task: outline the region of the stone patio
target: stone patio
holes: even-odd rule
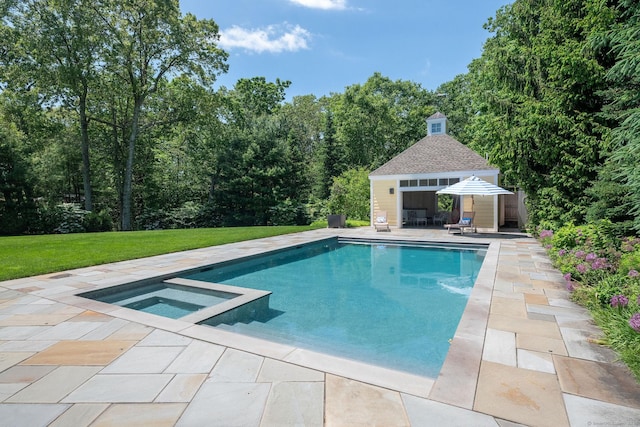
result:
[[[511,426],[515,425],[552,426],[640,425],[640,386],[611,351],[592,342],[601,335],[586,310],[570,302],[561,274],[553,268],[538,242],[520,234],[482,234],[448,235],[446,231],[393,229],[387,234],[366,229],[326,229],[165,255],[3,282],[0,288],[0,424],[10,426],[201,426],[357,426]],[[160,317],[74,296],[78,292],[135,281],[324,238],[336,235],[411,240],[491,244],[439,377],[425,378],[243,336],[205,326]]]

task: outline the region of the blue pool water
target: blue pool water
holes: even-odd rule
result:
[[[177,319],[194,312],[226,301],[236,296],[235,294],[165,283],[154,283],[141,285],[135,284],[126,284],[80,294],[80,296],[141,311],[166,317]]]
[[[384,243],[364,244],[326,242],[218,268],[187,276],[192,279],[272,291],[269,303],[270,310],[257,318],[235,321],[213,318],[202,323],[249,335],[419,375],[436,377],[444,360],[486,252],[484,249],[466,250],[451,248],[417,247]]]

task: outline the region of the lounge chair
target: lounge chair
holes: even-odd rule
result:
[[[374,219],[374,226],[377,232],[378,231],[383,230],[390,231],[389,224],[388,225],[387,215],[386,211],[378,211]]]
[[[465,229],[473,230],[476,231],[476,227],[473,223],[475,212],[464,212],[458,223],[452,224],[446,224],[444,225],[448,230],[450,234],[452,229],[459,229],[461,234],[463,234]]]

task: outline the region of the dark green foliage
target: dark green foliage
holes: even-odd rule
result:
[[[318,151],[317,169],[318,167],[317,178],[314,185],[313,194],[320,199],[326,199],[329,197],[334,177],[339,176],[346,168],[346,154],[343,145],[339,144],[336,138],[332,111],[326,112],[326,120],[324,136]]]
[[[91,210],[84,218],[84,230],[87,232],[102,232],[113,231],[113,221],[111,217],[108,212],[104,211],[96,212]]]
[[[630,212],[630,198],[632,191],[628,186],[620,182],[620,178],[616,179],[614,174],[616,167],[613,162],[607,162],[600,171],[597,180],[591,188],[585,192],[593,201],[586,211],[586,221],[591,222],[607,219],[612,222],[615,234],[620,235],[628,235],[633,233],[633,221],[634,217]]]
[[[635,230],[640,232],[640,169],[638,165],[640,161],[640,43],[638,43],[638,29],[640,25],[640,4],[636,1],[620,0],[616,9],[619,14],[615,23],[611,28],[601,32],[594,39],[594,44],[610,50],[614,54],[615,62],[605,76],[610,86],[604,91],[608,104],[604,110],[606,117],[614,121],[616,125],[612,132],[612,175],[624,186],[630,213],[633,217]]]
[[[36,207],[33,200],[32,180],[29,176],[28,162],[20,150],[20,136],[14,127],[5,122],[0,121],[0,235],[15,234],[20,234],[28,231],[33,220],[36,215]]]
[[[280,121],[274,116],[263,116],[254,120],[250,126],[231,135],[224,149],[219,152],[216,161],[218,167],[212,201],[219,213],[224,218],[223,225],[266,225],[271,223],[271,210],[288,197],[293,202],[300,200],[295,193],[297,189],[288,185],[298,172],[293,168],[300,164],[292,160],[292,150],[287,144],[287,134]]]
[[[516,183],[527,192],[531,223],[535,225],[545,219],[555,220],[559,224],[570,221],[582,222],[590,202],[584,191],[595,179],[603,160],[601,142],[607,130],[596,114],[602,109],[602,100],[597,94],[604,86],[605,70],[586,49],[588,35],[599,22],[591,16],[584,0],[554,1],[520,0],[502,8],[486,27],[495,35],[487,41],[481,58],[473,62],[470,67],[471,89],[477,115],[472,119],[471,131],[477,151],[489,154],[490,161],[499,166],[507,181]]]
[[[296,204],[288,198],[271,209],[270,216],[270,225],[307,225],[311,223],[307,210],[305,206],[300,204]]]
[[[333,95],[329,104],[332,110],[337,142],[344,148],[344,163],[350,167],[362,167],[374,169],[392,158],[426,135],[426,118],[435,112],[433,105],[433,94],[421,88],[418,84],[407,81],[392,81],[378,73],[374,73],[363,86],[358,84],[347,87],[343,95]]]

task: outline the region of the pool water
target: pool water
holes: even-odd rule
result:
[[[80,295],[92,299],[170,318],[177,319],[197,311],[226,301],[237,296],[236,294],[165,283],[153,283],[144,285],[130,284],[117,286],[96,291],[91,291]]]
[[[129,308],[166,317],[177,319],[206,307],[202,305],[190,303],[179,300],[157,296],[153,296],[125,304],[122,306]]]
[[[337,242],[314,245],[209,270],[187,276],[191,279],[272,291],[268,312],[256,318],[229,321],[225,316],[215,317],[201,323],[236,332],[428,377],[436,377],[444,360],[482,263],[486,249],[463,250],[455,248],[429,247],[383,243],[365,244],[341,243]]]

